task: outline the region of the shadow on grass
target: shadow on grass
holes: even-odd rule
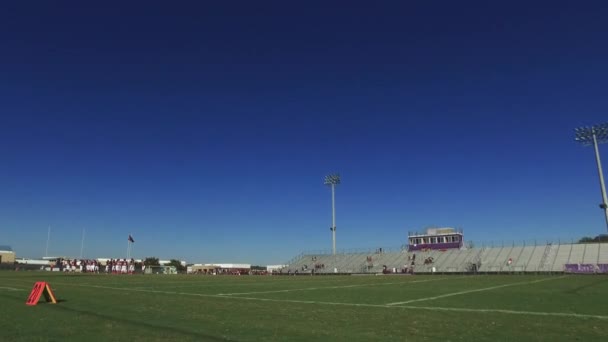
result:
[[[54,305],[54,303],[48,302],[43,298],[42,297],[36,305]],[[67,302],[67,300],[59,299],[57,299],[56,302],[56,304],[61,304],[59,303]]]
[[[576,294],[582,290],[601,284],[605,283],[608,279],[601,276],[598,276],[602,278],[597,278],[595,281],[564,291],[565,293],[572,294]],[[590,275],[590,277],[595,277],[594,275]]]
[[[238,341],[211,335],[205,334],[184,329],[182,329],[170,326],[165,326],[127,318],[118,318],[108,315],[95,312],[89,311],[58,305],[57,308],[61,310],[87,315],[107,320],[139,327],[147,327],[156,330],[169,331],[194,337],[201,340],[218,341]]]

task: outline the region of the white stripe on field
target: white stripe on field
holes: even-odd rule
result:
[[[201,287],[220,287],[222,284],[218,282],[177,281],[169,282],[161,282],[153,285],[149,282],[127,282],[122,283],[106,282],[102,282],[102,286],[113,287],[117,285],[125,285],[119,288],[138,289],[144,290],[163,289],[168,288],[172,289],[177,288],[186,288],[191,287],[196,288]],[[365,286],[404,284],[415,283],[441,280],[446,279],[459,279],[473,276],[451,276],[440,278],[428,278],[423,280],[392,282],[385,282],[358,284],[326,286],[280,290],[253,292],[232,293],[220,294],[218,295],[226,295],[249,294],[263,293],[286,292],[338,288],[345,288]],[[274,277],[279,279],[268,281],[247,281],[230,283],[230,286],[247,286],[249,287],[258,285],[279,284],[294,284],[293,277]],[[319,280],[316,278],[314,283],[330,283],[339,284],[345,282],[345,279]],[[303,277],[297,279],[299,284],[306,283],[306,280],[313,278]],[[17,282],[25,282],[30,283],[30,281],[22,279],[7,279]],[[100,286],[84,282],[77,285],[83,285]],[[53,284],[72,285],[78,284],[73,284],[52,282]],[[152,285],[153,286],[132,286],[138,284]],[[173,284],[181,284],[178,286]]]
[[[549,316],[584,318],[589,318],[604,319],[608,320],[608,316],[600,315],[580,314],[572,313],[550,312],[542,312],[495,309],[476,309],[462,308],[440,307],[412,306],[392,306],[380,304],[349,303],[329,302],[308,301],[300,300],[288,300],[248,297],[234,297],[220,296],[223,298],[235,298],[256,301],[283,302],[305,304],[333,305],[342,306],[370,307],[385,308],[396,308],[411,309],[415,310],[420,309],[432,311],[446,311],[463,312],[486,313],[496,313],[511,314],[526,315]]]
[[[117,275],[95,274],[79,274],[78,276],[91,278],[104,279],[102,282],[104,285],[113,286],[123,285],[127,286],[138,285],[149,285],[147,286],[137,286],[135,287],[144,289],[149,288],[162,288],[162,286],[171,287],[175,284],[180,284],[175,287],[193,287],[222,286],[222,283],[214,282],[220,278],[216,277],[210,277],[205,279],[205,276],[195,280],[184,281],[174,280],[162,280],[152,286],[150,281],[131,281],[127,279],[142,279],[147,276],[137,275],[132,278],[132,275]],[[238,280],[229,286],[249,286],[259,284],[275,284],[283,282],[291,284],[295,277],[281,276],[276,276],[271,279],[254,279],[246,277],[232,278]],[[307,281],[318,283],[333,283],[346,282],[347,279],[318,280],[318,277],[306,277],[300,276],[296,278],[298,282],[303,283]],[[125,279],[125,282],[106,282],[105,280],[115,277]],[[6,278],[6,280],[21,282],[31,282],[20,278]],[[152,278],[153,276],[147,279],[157,280],[162,278]],[[323,276],[323,278],[333,278],[333,276]],[[91,284],[86,281],[79,284]]]
[[[408,304],[417,302],[434,300],[449,297],[478,292],[487,291],[506,287],[532,284],[552,280],[561,279],[567,276],[559,276],[561,277],[544,278],[539,280],[523,282],[512,283],[483,288],[469,290],[451,293],[437,296],[431,297],[422,298],[399,302],[396,302],[385,304],[390,306]]]
[[[24,291],[25,289],[16,288],[10,287],[0,287],[0,289],[2,289],[12,291]]]
[[[183,283],[188,285],[184,285],[174,286],[171,284],[163,282],[149,286],[137,286],[134,288],[143,289],[184,288],[213,287],[223,287],[224,284],[217,282],[195,282]],[[230,287],[237,286],[246,286],[250,287],[259,285],[263,286],[271,284],[277,284],[286,283],[293,284],[292,278],[287,281],[283,280],[278,280],[266,281],[260,280],[237,282],[232,283],[229,285]],[[315,279],[315,284],[320,283],[335,283],[348,282],[345,280],[322,280],[320,281]],[[296,280],[300,283],[306,283],[310,278],[306,277],[303,281],[301,276]],[[121,285],[119,284],[104,284],[107,285]],[[314,280],[310,280],[311,282]]]
[[[462,308],[440,307],[414,306],[390,306],[388,307],[395,308],[420,309],[432,311],[445,311],[462,312],[485,313],[498,313],[505,314],[524,315],[547,316],[565,317],[582,318],[591,318],[608,320],[608,316],[602,315],[581,314],[573,313],[551,312],[520,311],[518,310],[490,309],[476,309]]]
[[[374,283],[358,284],[344,285],[320,287],[299,288],[293,289],[276,290],[266,291],[250,292],[219,294],[207,294],[183,293],[169,292],[175,294],[195,295],[212,297],[219,296],[225,296],[254,294],[275,293],[301,291],[318,290],[328,289],[347,288],[369,286],[404,284],[419,283],[449,279],[458,279],[465,278],[470,276],[455,277],[450,277],[436,278],[411,281],[407,281],[384,283]],[[54,282],[54,284],[63,285],[85,287],[90,287],[99,288],[129,290],[143,292],[165,293],[165,291],[155,290],[150,288],[136,287],[116,287],[97,285],[62,283],[58,283]]]
[[[393,309],[423,310],[434,311],[468,312],[475,313],[493,313],[517,315],[565,317],[591,319],[595,319],[608,320],[608,316],[602,315],[580,314],[575,313],[549,312],[522,311],[516,310],[488,309],[454,308],[448,307],[436,307],[416,306],[375,304],[355,303],[324,302],[318,301],[293,300],[247,297],[227,296],[204,294],[150,290],[141,290],[125,288],[118,288],[102,286],[71,284],[67,283],[62,285],[77,286],[98,288],[115,290],[120,291],[129,291],[151,293],[157,293],[175,295],[216,298],[270,302],[322,305],[361,307],[367,307]]]
[[[342,285],[334,286],[318,287],[300,288],[292,289],[276,290],[262,291],[252,292],[230,293],[221,293],[217,295],[222,296],[229,296],[242,295],[257,294],[276,293],[280,293],[300,291],[322,290],[327,289],[335,289],[348,288],[369,286],[384,285],[390,285],[401,284],[405,285],[415,283],[419,283],[435,281],[444,280],[449,278],[452,279],[464,278],[462,277],[445,277],[443,278],[438,278],[422,280],[412,281],[393,282],[385,283],[372,283],[360,284]]]

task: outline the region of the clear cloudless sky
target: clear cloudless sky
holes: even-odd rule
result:
[[[592,236],[606,232],[593,149],[575,144],[573,128],[608,121],[608,4],[604,1],[310,1],[302,2],[282,1],[115,1],[96,3],[85,1],[15,1],[2,3],[0,20],[0,244],[9,244],[24,258],[44,255],[48,225],[52,226],[50,255],[79,256],[82,229],[86,229],[85,257],[125,257],[128,233],[134,234],[134,257],[154,256],[200,262],[282,263],[304,250],[331,248],[331,195],[322,178],[330,172],[341,172],[342,183],[337,190],[337,246],[341,248],[401,246],[409,232],[431,225],[463,227],[467,240],[479,241]],[[602,154],[608,168],[608,146],[603,146]]]

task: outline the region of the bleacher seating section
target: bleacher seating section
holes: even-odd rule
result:
[[[414,272],[419,273],[456,273],[471,272],[476,270],[481,273],[516,272],[564,272],[564,264],[608,264],[608,243],[589,243],[587,244],[574,244],[523,246],[507,246],[461,249],[436,250],[409,252],[405,250],[377,253],[346,253],[334,255],[326,254],[302,254],[293,259],[282,271],[293,273],[297,270],[300,274],[312,273],[313,269],[317,273],[382,273],[385,266],[391,271],[395,269],[400,273],[406,266],[410,267],[415,254],[415,261]],[[424,260],[433,260],[425,264]]]

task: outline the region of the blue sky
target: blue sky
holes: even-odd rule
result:
[[[467,240],[478,241],[591,236],[606,232],[592,148],[575,145],[572,128],[606,121],[608,78],[608,6],[601,2],[463,2],[373,3],[365,2],[233,2],[229,4],[145,2],[90,4],[40,2],[3,4],[0,25],[0,244],[11,244],[19,256],[36,257],[44,253],[48,225],[52,225],[51,254],[78,256],[82,229],[86,229],[85,257],[113,257],[125,255],[128,233],[134,234],[134,256],[176,257],[194,262],[282,263],[303,250],[331,248],[330,190],[323,186],[323,176],[335,170],[343,175],[337,194],[337,248],[400,246],[409,231],[431,225],[463,227]],[[608,164],[608,145],[601,152]]]

